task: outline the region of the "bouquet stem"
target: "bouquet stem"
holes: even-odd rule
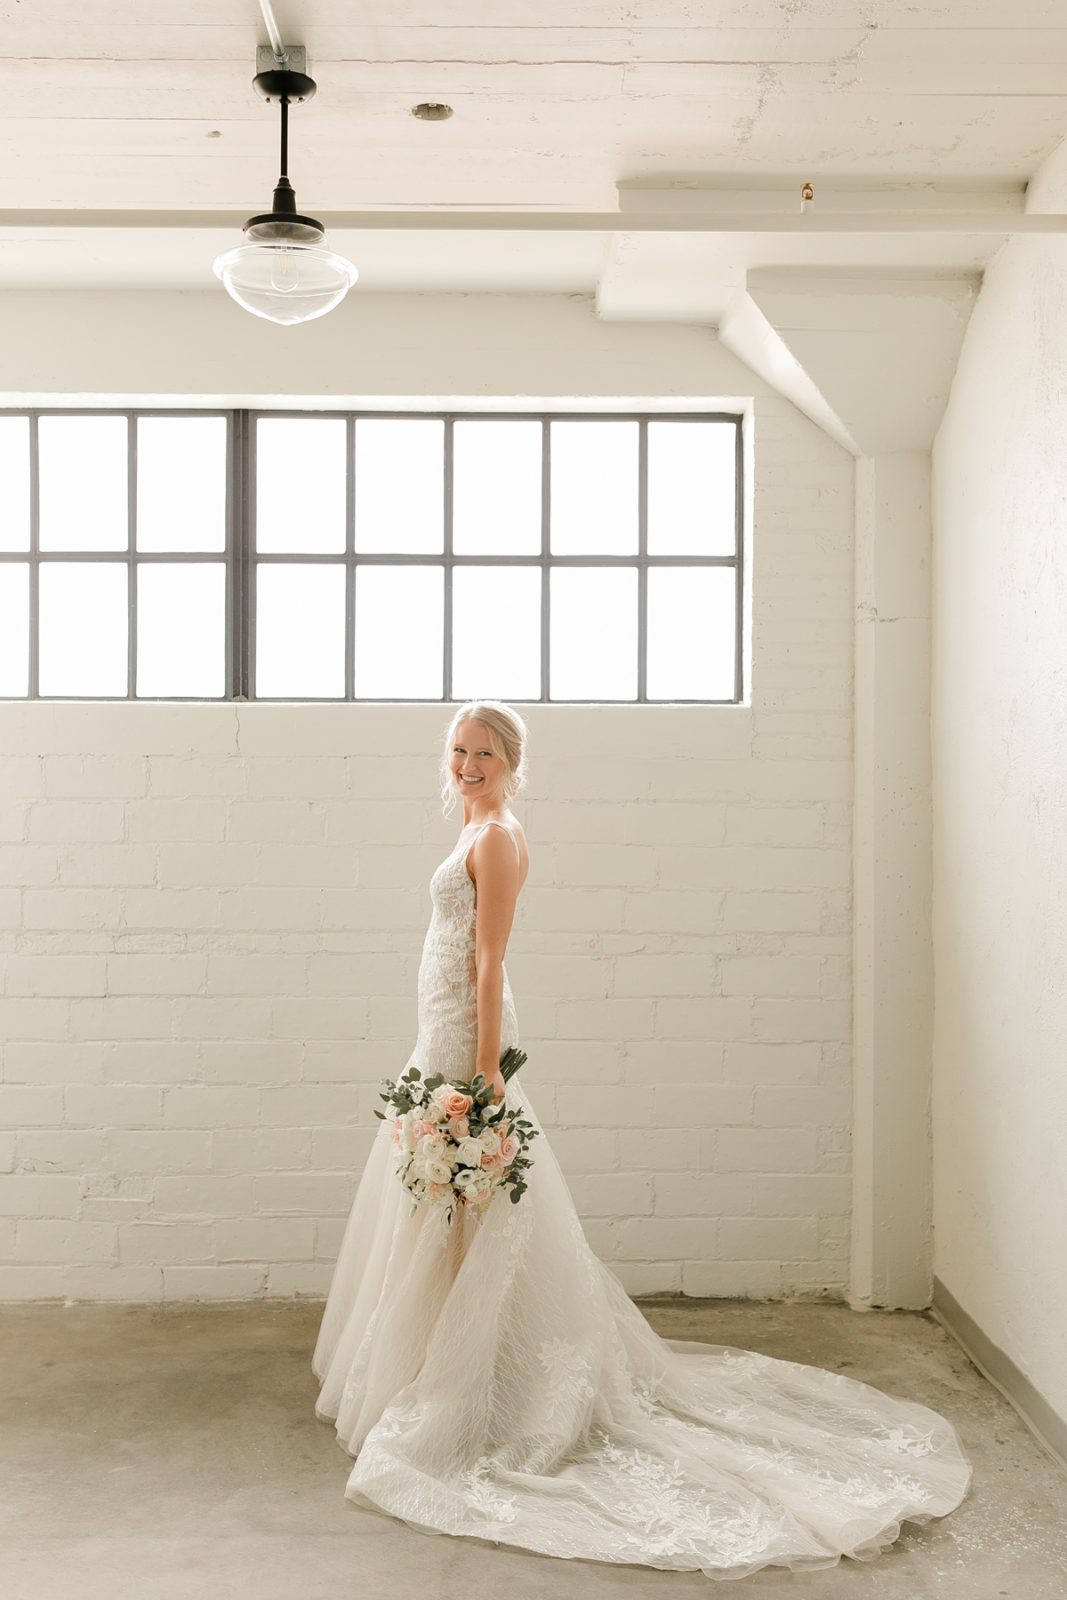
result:
[[[500,1071],[505,1084],[515,1075],[527,1059],[526,1053],[514,1046],[510,1046],[501,1054]],[[454,1080],[456,1087],[472,1092],[481,1087],[487,1087],[483,1073],[479,1072],[470,1080]]]

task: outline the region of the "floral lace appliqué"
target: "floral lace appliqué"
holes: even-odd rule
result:
[[[606,1434],[601,1434],[598,1460],[605,1464],[612,1486],[615,1511],[631,1526],[626,1543],[648,1558],[688,1555],[705,1556],[710,1548],[730,1562],[744,1562],[761,1554],[766,1548],[772,1531],[757,1507],[724,1506],[711,1495],[688,1483],[676,1460],[672,1463],[635,1448],[618,1448]]]
[[[735,1351],[729,1348],[723,1348],[722,1359],[725,1367],[732,1373],[745,1375],[759,1371],[770,1365],[772,1358],[750,1351]]]
[[[924,1432],[911,1425],[902,1425],[893,1427],[881,1426],[874,1429],[874,1436],[882,1440],[894,1450],[912,1456],[923,1456],[933,1453],[933,1429]]]
[[[548,1378],[549,1389],[547,1410],[549,1418],[568,1405],[592,1399],[594,1391],[589,1377],[590,1363],[570,1342],[557,1338],[541,1341],[539,1348],[539,1361]]]
[[[489,1480],[490,1463],[488,1457],[480,1457],[471,1469],[461,1475],[460,1480],[468,1506],[487,1521],[505,1523],[513,1522],[517,1515],[517,1504],[513,1497],[499,1493]]]

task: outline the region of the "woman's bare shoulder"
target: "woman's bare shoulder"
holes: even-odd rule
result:
[[[518,820],[509,812],[503,817],[492,819],[497,822],[502,830],[510,833],[518,852],[520,869],[520,888],[525,881],[530,865],[530,855],[525,832]],[[479,852],[482,839],[494,832],[486,826],[467,856],[467,871],[472,880],[476,880],[476,856]],[[491,843],[490,849],[495,848]]]

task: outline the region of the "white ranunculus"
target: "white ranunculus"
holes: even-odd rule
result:
[[[452,1179],[452,1172],[448,1163],[441,1160],[432,1160],[427,1164],[426,1175],[429,1181],[439,1184],[449,1184]]]
[[[478,1139],[483,1151],[491,1155],[496,1154],[499,1150],[501,1141],[500,1136],[496,1129],[490,1127],[483,1130]]]
[[[463,1168],[455,1173],[452,1180],[456,1187],[464,1189],[478,1181],[480,1174],[476,1171],[469,1168]]]
[[[480,1166],[483,1150],[483,1146],[477,1138],[467,1137],[459,1142],[457,1152],[459,1161],[471,1167],[476,1167]]]

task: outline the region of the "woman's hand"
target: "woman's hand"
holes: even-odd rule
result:
[[[506,1084],[498,1066],[495,1072],[483,1074],[486,1083],[493,1093],[493,1101],[497,1104],[505,1098]]]

